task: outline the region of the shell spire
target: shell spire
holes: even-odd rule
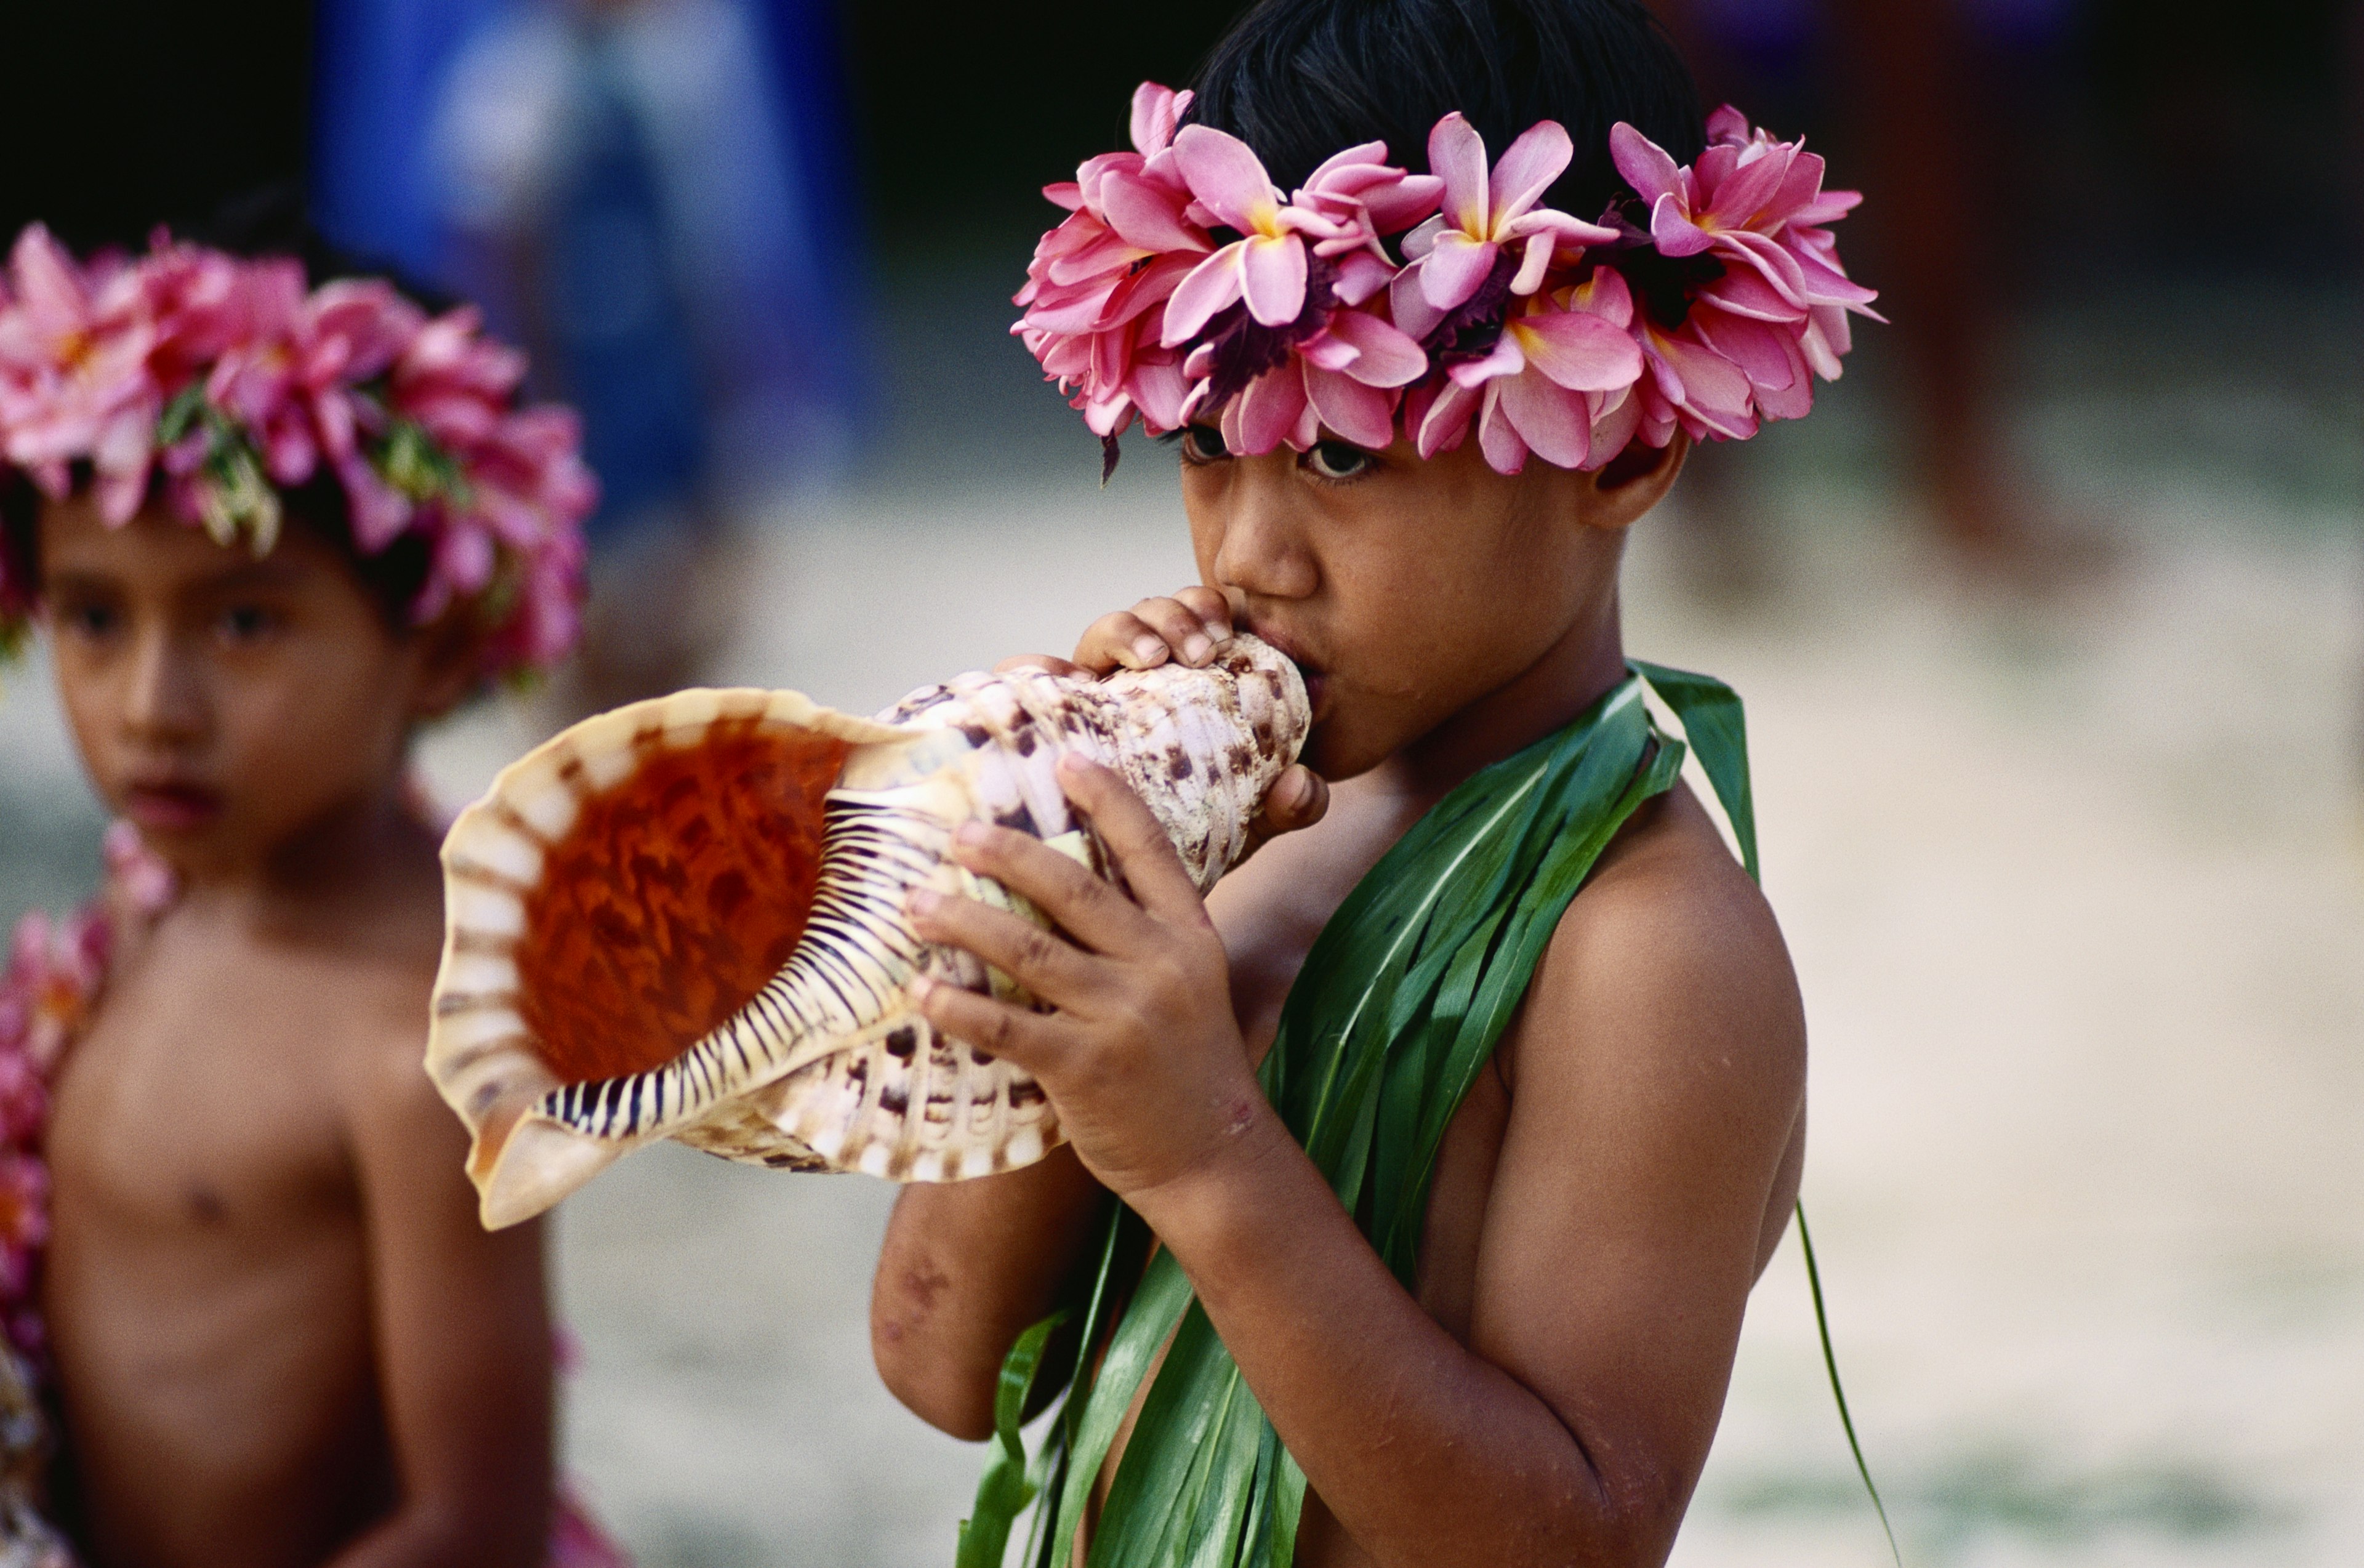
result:
[[[1114,768],[1149,806],[1202,891],[1238,862],[1264,794],[1297,755],[1310,722],[1302,677],[1276,650],[1243,634],[1207,670],[1171,665],[1092,682],[1024,668],[925,687],[875,721],[837,714],[791,692],[690,690],[584,720],[513,764],[456,820],[443,846],[448,924],[427,1050],[429,1073],[474,1138],[468,1164],[489,1228],[541,1213],[625,1152],[662,1137],[775,1169],[863,1172],[898,1181],[951,1181],[1027,1165],[1063,1140],[1053,1107],[1029,1074],[933,1031],[909,1001],[915,974],[1025,1001],[1016,984],[964,951],[920,941],[903,913],[916,887],[982,898],[1040,921],[1031,906],[949,859],[952,832],[973,818],[1020,828],[1108,874],[1090,824],[1072,815],[1053,771],[1059,755],[1076,751]]]

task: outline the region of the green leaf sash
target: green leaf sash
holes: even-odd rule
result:
[[[1411,1287],[1435,1159],[1451,1119],[1507,1027],[1561,916],[1612,838],[1640,805],[1673,785],[1686,744],[1657,728],[1643,698],[1645,680],[1682,723],[1731,821],[1751,875],[1756,862],[1741,703],[1728,688],[1707,677],[1635,662],[1625,679],[1567,728],[1474,774],[1416,823],[1344,900],[1316,940],[1290,992],[1261,1076],[1266,1095],[1399,1280]],[[1090,1361],[1121,1283],[1119,1260],[1140,1257],[1145,1227],[1120,1205],[1112,1218],[1082,1327],[1054,1383],[1066,1396],[1031,1472],[1021,1478],[1018,1426],[1054,1327],[1048,1319],[1021,1338],[1003,1373],[995,1451],[962,1537],[958,1568],[997,1565],[1017,1513],[1040,1495],[1023,1561],[1036,1568],[1064,1568],[1123,1416],[1157,1366],[1093,1532],[1088,1568],[1289,1568],[1306,1485],[1171,1255],[1159,1251],[1143,1273],[1095,1370]]]

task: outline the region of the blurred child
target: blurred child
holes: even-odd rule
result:
[[[1264,0],[1210,58],[1195,98],[1145,84],[1134,99],[1133,150],[1086,161],[1020,295],[1022,337],[1110,447],[1132,421],[1176,433],[1199,584],[1095,622],[1074,655],[1087,672],[1204,661],[1237,629],[1261,636],[1303,668],[1314,728],[1265,808],[1284,837],[1201,899],[1147,810],[1107,771],[1068,757],[1063,781],[1111,852],[1114,884],[1010,828],[964,828],[958,857],[1040,906],[1055,933],[966,898],[915,897],[920,934],[972,951],[1057,1009],[1042,1013],[942,984],[920,993],[935,1026],[1037,1076],[1068,1142],[1028,1170],[900,1195],[874,1289],[874,1351],[890,1388],[947,1431],[1000,1440],[961,1560],[992,1562],[1031,1474],[1015,1467],[1024,1386],[1039,1366],[1074,1388],[1050,1434],[1031,1562],[1276,1564],[1658,1564],[1666,1560],[1716,1429],[1746,1300],[1790,1216],[1804,1158],[1805,1024],[1783,938],[1757,887],[1738,701],[1713,681],[1628,662],[1617,592],[1624,535],[1668,493],[1691,443],[1804,415],[1872,295],[1845,279],[1827,227],[1855,198],[1823,189],[1822,161],[1723,110],[1703,125],[1689,80],[1638,0]],[[1741,840],[1745,872],[1677,771],[1683,747],[1647,715],[1645,690],[1676,711]]]
[[[552,1508],[552,1340],[540,1234],[482,1231],[462,1168],[464,1140],[421,1070],[424,1016],[442,929],[436,840],[404,787],[410,735],[492,678],[552,663],[571,643],[584,516],[596,496],[565,410],[513,406],[520,356],[479,336],[471,311],[432,317],[383,281],[341,278],[310,286],[302,265],[173,244],[80,265],[36,226],[17,241],[0,311],[0,635],[46,625],[61,702],[96,792],[137,833],[116,841],[113,907],[52,939],[30,928],[0,1008],[17,1062],[50,1083],[45,1123],[37,1083],[11,1101],[12,1158],[46,1156],[50,1236],[36,1293],[24,1258],[8,1331],[26,1368],[52,1384],[62,1429],[49,1508],[89,1563],[151,1568],[534,1564],[610,1560],[580,1522]],[[38,1210],[9,1240],[39,1242]]]

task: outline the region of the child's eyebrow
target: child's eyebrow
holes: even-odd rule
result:
[[[86,595],[115,591],[121,586],[117,580],[104,574],[71,570],[62,570],[47,573],[43,585],[44,596],[53,596],[61,593]]]
[[[196,591],[217,593],[234,592],[262,588],[283,588],[298,584],[308,573],[302,564],[279,557],[245,561],[207,576],[193,586]]]

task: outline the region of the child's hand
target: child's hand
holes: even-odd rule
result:
[[[1055,932],[973,900],[920,892],[909,909],[921,937],[970,951],[1059,1009],[1044,1015],[946,984],[915,984],[919,1005],[932,1025],[980,1050],[1008,1058],[1042,1082],[1079,1158],[1102,1184],[1123,1197],[1158,1187],[1217,1157],[1267,1110],[1234,1018],[1225,951],[1183,865],[1146,807],[1110,771],[1072,754],[1059,763],[1061,784],[1078,811],[1092,822],[1131,894],[1023,833],[976,822],[955,835],[955,859],[1030,899],[1057,925]]]
[[[1170,596],[1145,599],[1128,611],[1112,612],[1092,622],[1080,639],[1072,660],[1029,654],[997,664],[997,672],[1018,667],[1038,668],[1061,676],[1104,677],[1119,669],[1150,670],[1173,659],[1191,667],[1203,667],[1234,633],[1228,604],[1221,593],[1203,585],[1190,585]],[[1314,826],[1326,813],[1329,803],[1328,783],[1302,764],[1290,766],[1275,782],[1249,828],[1243,860],[1274,837]]]
[[[1102,676],[1119,668],[1151,669],[1173,660],[1192,667],[1203,667],[1233,634],[1231,612],[1223,594],[1202,584],[1181,588],[1170,596],[1144,599],[1128,611],[1112,612],[1091,623],[1079,640],[1072,660],[1075,664]]]

